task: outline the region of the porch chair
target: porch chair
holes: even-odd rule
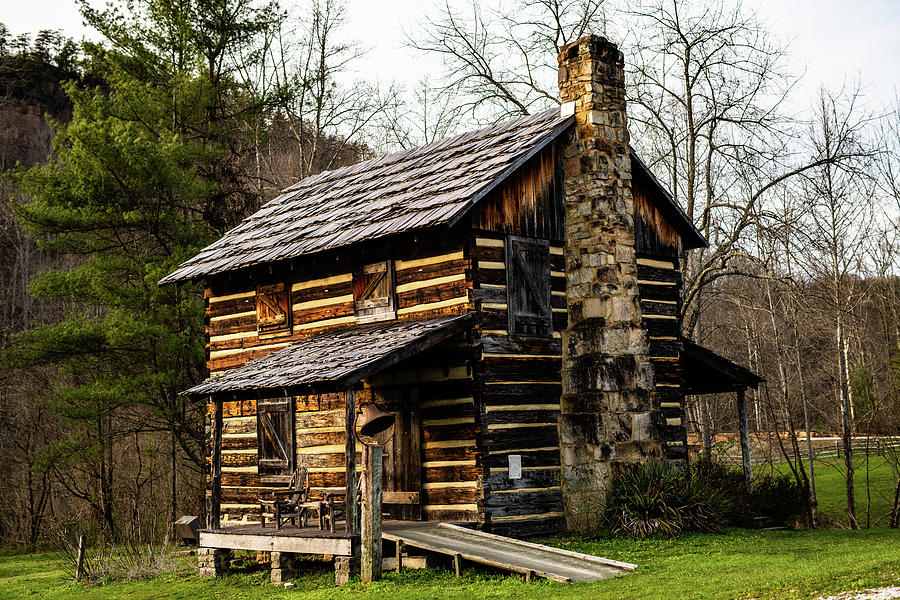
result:
[[[319,510],[319,502],[308,502],[309,490],[309,475],[306,466],[299,466],[294,473],[287,488],[273,491],[273,499],[259,498],[261,527],[265,527],[267,517],[274,520],[276,529],[280,529],[283,523],[289,520],[293,526],[307,527],[310,510],[314,509]],[[320,530],[322,528],[320,516]]]
[[[336,521],[339,517],[343,517],[345,521],[345,531],[349,531],[349,525],[346,521],[347,512],[346,507],[346,488],[331,490],[325,493],[324,500],[320,504],[320,518],[321,528],[326,529],[331,533],[335,533],[335,525]],[[360,514],[362,487],[364,475],[357,478],[356,485],[357,491],[356,495],[357,515]]]

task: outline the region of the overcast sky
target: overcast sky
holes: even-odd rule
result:
[[[890,102],[900,90],[900,0],[751,0],[744,5],[758,6],[760,17],[780,39],[791,41],[792,65],[799,71],[806,70],[803,87],[795,98],[810,98],[820,82],[832,87],[841,85],[844,80],[860,78],[867,91],[866,97],[873,109]],[[430,0],[349,0],[349,23],[344,35],[370,49],[367,55],[357,66],[361,77],[412,84],[430,69],[439,68],[424,61],[410,50],[403,47],[403,31],[413,31]],[[4,0],[4,5],[0,18],[14,34],[42,29],[59,29],[75,39],[92,35],[83,25],[75,3],[70,0]],[[93,4],[102,5],[105,0],[94,0]],[[482,0],[486,6],[490,0]]]

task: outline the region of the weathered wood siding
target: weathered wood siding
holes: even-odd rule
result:
[[[475,228],[490,231],[560,241],[565,240],[562,179],[558,174],[561,166],[555,144],[551,144],[529,160],[497,188],[480,201],[473,211],[472,221]]]
[[[492,531],[523,536],[559,532],[565,530],[560,485],[557,421],[559,413],[561,354],[560,334],[567,324],[563,252],[559,242],[550,245],[551,299],[554,335],[546,338],[511,338],[508,332],[506,258],[503,236],[479,230],[472,246],[476,308],[482,323],[480,342],[483,354],[475,366],[476,398],[483,429],[479,442],[484,455],[485,514]],[[509,455],[521,455],[521,479],[509,479]]]
[[[481,464],[475,448],[476,425],[472,374],[465,352],[442,349],[421,357],[416,368],[395,372],[369,383],[369,387],[358,392],[357,403],[362,404],[380,387],[415,386],[420,400],[423,516],[429,519],[481,520]],[[320,273],[316,276],[289,282],[293,331],[285,335],[257,335],[255,284],[242,290],[226,284],[206,289],[208,369],[214,374],[233,369],[298,340],[323,331],[356,326],[352,290],[352,272]],[[398,320],[418,319],[447,314],[461,314],[472,309],[472,269],[460,243],[458,248],[444,247],[436,254],[406,256],[394,260]],[[344,457],[345,447],[344,413],[345,401],[342,393],[296,397],[295,425],[297,462],[309,468],[312,499],[320,499],[326,490],[345,487]],[[257,471],[256,401],[224,402],[222,513],[224,520],[258,520],[258,500],[279,485],[261,482]]]
[[[682,248],[681,238],[677,230],[659,210],[655,196],[660,192],[655,191],[654,186],[640,170],[634,170],[633,175],[633,184],[632,188],[635,208],[634,224],[635,232],[635,247],[638,255],[665,257],[677,260]]]

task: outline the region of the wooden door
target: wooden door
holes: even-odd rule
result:
[[[384,472],[383,489],[390,491],[417,492],[422,493],[422,432],[418,406],[418,394],[413,390],[404,390],[401,401],[395,414],[394,434],[384,451]],[[392,505],[384,507],[392,519],[421,520],[421,504],[416,505]]]

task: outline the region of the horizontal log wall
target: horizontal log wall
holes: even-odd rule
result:
[[[223,402],[222,479],[222,522],[227,525],[229,521],[258,522],[260,498],[271,499],[273,490],[285,487],[290,477],[284,477],[284,481],[262,481],[258,473],[257,418],[256,400]],[[295,397],[295,417],[296,457],[298,465],[306,466],[309,472],[311,492],[310,500],[323,499],[325,491],[343,488],[345,484],[344,458],[346,438],[343,424],[345,400],[343,393]],[[372,398],[371,390],[361,390],[356,393],[358,402],[363,403]],[[361,469],[361,452],[357,452],[357,466]],[[207,407],[211,416],[212,406]]]
[[[681,278],[677,259],[665,259],[638,255],[638,283],[643,324],[648,334],[651,361],[654,365],[656,381],[656,405],[654,409],[660,416],[658,425],[662,430],[666,456],[671,461],[683,461],[686,457],[686,441],[684,401],[680,360],[680,294]]]
[[[551,338],[511,338],[508,333],[507,300],[504,242],[502,236],[478,231],[472,247],[476,308],[482,319],[481,339],[482,357],[476,364],[476,401],[480,408],[483,433],[479,439],[484,455],[485,514],[493,532],[522,536],[558,533],[565,530],[559,474],[559,456],[557,424],[561,391],[561,333],[567,325],[563,253],[560,244],[551,245],[551,298],[554,332]],[[509,479],[509,455],[521,455],[522,478]]]
[[[207,291],[208,367],[212,375],[235,368],[295,341],[324,331],[356,325],[351,287],[352,273],[346,272],[291,283],[292,333],[285,335],[257,335],[255,287],[218,296]],[[398,320],[418,319],[443,315],[461,314],[471,309],[470,292],[471,282],[469,265],[461,249],[436,255],[394,261],[396,277],[397,315]]]
[[[686,459],[685,415],[680,362],[680,303],[681,277],[679,267],[679,257],[682,247],[680,234],[658,208],[658,203],[666,201],[641,169],[634,169],[633,174],[633,192],[635,204],[635,247],[638,265],[639,293],[643,324],[648,333],[651,361],[654,365],[656,377],[656,404],[654,409],[665,444],[665,453],[669,460],[680,462]]]
[[[422,517],[426,520],[463,521],[483,522],[482,458],[475,441],[480,430],[474,396],[474,381],[470,362],[471,346],[467,339],[451,344],[444,344],[405,364],[403,369],[396,369],[372,378],[368,384],[383,394],[397,387],[415,388],[414,397],[418,397],[419,420],[421,424],[421,499]]]

